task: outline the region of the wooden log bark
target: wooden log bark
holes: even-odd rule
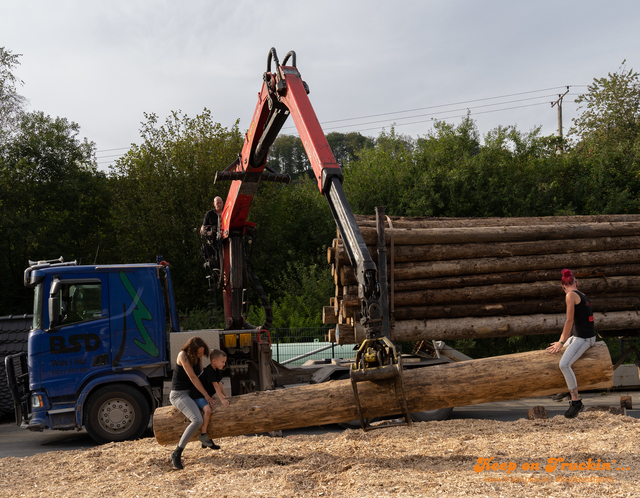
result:
[[[640,222],[640,215],[602,215],[584,216],[579,216],[520,217],[507,218],[503,217],[465,217],[454,218],[450,217],[406,217],[390,216],[394,228],[425,228],[458,227],[505,226],[520,226],[566,224],[587,223],[626,222]],[[359,227],[375,227],[375,215],[354,215]]]
[[[640,249],[629,250],[590,252],[586,252],[570,254],[558,254],[534,256],[521,256],[498,258],[485,258],[460,260],[400,263],[395,264],[394,276],[395,280],[407,280],[438,277],[460,275],[499,273],[514,271],[557,269],[570,267],[597,266],[636,263],[640,260]]]
[[[475,243],[496,242],[509,242],[543,240],[569,240],[585,238],[620,236],[636,236],[640,231],[640,222],[613,222],[609,223],[588,223],[523,226],[502,226],[422,229],[393,229],[394,243],[398,245],[449,244],[467,243],[471,240]],[[365,243],[369,246],[375,245],[377,240],[376,228],[362,227],[361,231]],[[390,244],[391,230],[386,230],[385,239],[386,244]]]
[[[436,289],[461,287],[481,285],[534,282],[547,280],[559,281],[561,277],[561,268],[549,269],[526,271],[517,271],[470,275],[458,275],[442,277],[413,279],[404,281],[396,280],[393,288],[397,291],[404,291],[426,289]],[[640,275],[640,264],[624,264],[601,265],[591,266],[570,266],[578,279],[600,277],[635,275]],[[350,286],[356,283],[355,275],[351,267],[341,267],[340,283],[344,286]]]
[[[544,281],[519,284],[513,284],[478,286],[447,289],[429,289],[401,292],[394,290],[395,307],[471,303],[491,303],[507,301],[536,299],[540,300],[556,298],[562,302],[564,296],[559,281]],[[640,276],[620,277],[585,279],[579,279],[579,289],[591,298],[593,296],[614,293],[619,294],[640,292]],[[344,294],[342,299],[346,306],[360,306],[357,296]]]
[[[438,304],[455,304],[473,302],[481,302],[485,303],[507,301],[515,299],[546,299],[557,298],[561,300],[564,296],[558,281],[544,281],[519,284],[512,284],[466,287],[454,289],[426,289],[422,291],[395,292],[395,306],[406,306]],[[630,293],[640,291],[640,276],[630,276],[628,277],[619,277],[588,279],[580,279],[578,282],[580,290],[590,297],[594,295],[603,295],[609,293]],[[351,296],[343,296],[343,299],[351,299]]]
[[[539,335],[553,333],[561,334],[566,318],[565,312],[560,314],[547,314],[512,316],[476,317],[468,317],[457,319],[418,320],[396,321],[395,332],[395,340],[399,342],[426,340],[447,340],[494,337],[506,337],[522,335]],[[640,328],[640,313],[633,311],[620,311],[607,313],[593,313],[597,331],[635,329]]]
[[[562,299],[553,299],[551,300],[528,300],[465,304],[451,304],[436,306],[416,306],[396,307],[394,314],[395,320],[426,319],[473,317],[505,315],[516,315],[553,314],[565,312],[566,306]],[[640,297],[623,295],[617,296],[589,296],[593,311],[598,312],[623,311],[640,310]]]
[[[396,271],[394,277],[395,282],[394,289],[398,291],[421,289],[443,289],[457,287],[522,282],[536,282],[542,280],[560,280],[563,266],[530,270],[519,268],[508,270],[494,265],[498,264],[499,259],[495,259],[493,263],[484,268],[485,273],[480,272],[469,274],[458,272],[454,274],[441,276],[431,275],[420,277],[418,272],[414,278],[404,280],[399,279],[400,274]],[[626,263],[617,261],[601,264],[591,263],[587,257],[582,263],[572,262],[569,266],[573,271],[577,278],[621,276],[628,275],[640,275],[640,264],[632,261]],[[355,272],[351,266],[340,266],[338,285],[348,286],[357,284]],[[455,262],[444,262],[455,267]]]
[[[394,259],[396,263],[408,262],[437,261],[494,257],[506,257],[530,255],[561,254],[569,254],[579,252],[587,252],[608,251],[640,248],[640,236],[630,237],[601,237],[586,239],[575,239],[569,243],[565,240],[551,240],[510,242],[447,244],[403,245],[394,245]],[[335,249],[331,247],[333,259],[328,262],[342,265],[351,265],[345,247],[341,246]],[[376,247],[368,247],[373,260],[377,263]],[[387,258],[392,257],[387,247]]]
[[[561,354],[551,355],[542,350],[525,353],[438,365],[404,371],[404,382],[408,408],[410,412],[554,394],[566,388],[565,380],[558,367]],[[256,393],[233,397],[228,409],[214,408],[208,428],[209,437],[215,438],[345,422],[358,419],[350,379]],[[605,389],[612,386],[613,372],[609,352],[605,344],[599,341],[572,365],[580,390]],[[364,382],[357,385],[364,418],[401,414],[398,389],[388,382]],[[154,414],[153,427],[157,442],[162,445],[176,444],[189,423],[180,411],[171,406],[157,408]]]
[[[323,308],[322,319],[324,324],[333,324],[337,323],[338,318],[335,313],[335,310],[333,306],[324,306]]]
[[[561,333],[566,317],[565,313],[551,314],[449,318],[426,320],[396,320],[393,332],[393,340],[397,342],[407,342],[429,340],[443,340],[443,341],[497,337],[508,337],[522,335],[540,335],[554,333]],[[640,312],[634,311],[617,311],[606,313],[593,313],[597,331],[640,329]],[[338,344],[353,344],[359,342],[351,329],[340,329],[337,338]]]

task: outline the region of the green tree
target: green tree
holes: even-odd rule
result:
[[[326,138],[337,161],[343,168],[348,166],[351,163],[358,160],[360,156],[360,152],[364,149],[373,147],[375,143],[374,139],[364,136],[357,132],[352,132],[344,134],[337,132],[327,134]]]
[[[17,130],[0,148],[0,266],[4,285],[0,286],[0,302],[6,313],[25,312],[31,308],[30,293],[22,284],[22,276],[29,260],[53,259],[62,256],[67,260],[93,261],[97,250],[104,239],[104,231],[109,215],[109,197],[105,175],[98,171],[95,163],[93,143],[79,139],[79,126],[62,118],[52,118],[39,111],[21,115]]]
[[[618,71],[603,78],[595,78],[592,84],[588,86],[588,92],[579,96],[575,101],[579,105],[578,110],[582,110],[581,114],[573,120],[574,125],[568,134],[576,136],[581,146],[588,148],[633,142],[637,139],[640,128],[640,86],[639,73],[627,68],[624,60]]]
[[[375,147],[366,147],[360,151],[358,160],[353,161],[344,171],[345,178],[343,185],[344,189],[353,211],[359,214],[375,214],[375,206],[384,206],[386,214],[393,215],[407,215],[408,195],[412,188],[414,159],[414,141],[409,137],[396,134],[392,128],[390,132],[382,132],[377,139]]]
[[[105,257],[116,262],[153,262],[158,254],[171,264],[178,304],[183,310],[207,306],[207,287],[200,249],[199,229],[205,212],[212,208],[213,198],[218,195],[225,199],[229,184],[214,184],[215,174],[230,164],[236,157],[242,146],[242,139],[237,124],[229,130],[212,121],[210,112],[206,109],[194,119],[174,111],[161,126],[155,114],[145,115],[147,120],[141,128],[142,144],[133,146],[110,170],[114,198],[111,227],[115,240]]]
[[[307,155],[301,140],[299,137],[290,135],[279,135],[270,148],[267,160],[267,166],[281,173],[293,176],[298,176],[308,170],[311,166]]]
[[[14,75],[14,71],[19,63],[20,54],[14,54],[9,50],[4,47],[0,47],[0,142],[6,139],[6,135],[15,129],[17,118],[24,109],[25,101],[24,97],[18,94],[16,87],[24,83]]]
[[[631,69],[627,69],[624,61],[618,71],[603,78],[596,78],[588,88],[588,93],[579,96],[576,100],[583,112],[574,121],[574,126],[569,132],[578,139],[571,160],[580,164],[582,190],[584,191],[581,207],[584,214],[640,213],[640,75]]]

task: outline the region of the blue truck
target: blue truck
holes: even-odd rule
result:
[[[78,265],[74,262],[66,262],[58,260],[33,263],[25,271],[24,284],[34,290],[33,324],[29,333],[27,351],[7,356],[5,362],[8,384],[14,401],[17,423],[33,431],[48,429],[68,430],[84,428],[99,443],[139,438],[148,427],[152,413],[166,398],[165,382],[169,381],[179,348],[193,335],[202,335],[210,346],[223,348],[228,354],[230,387],[233,394],[270,389],[283,382],[309,381],[313,370],[279,368],[279,374],[272,375],[270,346],[267,332],[258,330],[220,331],[212,330],[181,332],[168,263],[109,265]]]

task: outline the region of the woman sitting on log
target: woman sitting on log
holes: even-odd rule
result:
[[[562,288],[565,293],[566,309],[566,321],[559,341],[553,343],[546,350],[550,353],[557,353],[561,348],[566,347],[562,357],[559,363],[559,367],[565,378],[571,397],[571,404],[564,417],[573,418],[585,409],[578,394],[577,381],[571,366],[588,349],[594,345],[596,338],[593,314],[591,304],[587,297],[577,289],[577,282],[571,270],[563,269],[561,281]]]
[[[178,355],[175,368],[173,372],[171,391],[169,397],[171,404],[183,413],[191,422],[184,432],[176,448],[171,454],[171,461],[175,469],[184,469],[181,460],[182,453],[186,445],[199,430],[203,422],[203,417],[197,404],[190,396],[191,389],[195,388],[202,393],[207,403],[213,404],[214,402],[198,377],[201,371],[201,357],[209,355],[209,349],[204,340],[198,337],[192,337],[182,348]]]

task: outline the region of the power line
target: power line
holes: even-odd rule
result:
[[[547,91],[556,90],[567,86],[561,86],[559,87],[555,87],[538,90],[508,94],[500,96],[463,101],[447,104],[443,104],[412,109],[401,111],[395,111],[393,112],[369,115],[353,118],[348,118],[336,120],[326,121],[323,123],[329,123],[353,120],[364,119],[381,116],[399,114],[407,112],[412,112],[438,108],[452,106],[498,99]],[[530,99],[538,98],[542,98],[543,96],[533,97]]]
[[[330,126],[324,131],[329,131],[353,127],[357,127],[358,132],[369,131],[382,128],[381,126],[361,127],[375,124],[386,123],[395,127],[416,124],[420,124],[435,121],[433,116],[466,111],[465,114],[459,114],[451,116],[445,116],[441,119],[454,119],[465,117],[471,110],[497,106],[540,99],[547,99],[551,97],[556,97],[556,94],[550,95],[545,94],[525,98],[468,107],[444,110],[425,114],[421,114],[402,117],[398,117],[392,123],[387,119],[361,122],[339,126]],[[399,111],[366,115],[356,117],[331,120],[320,122],[323,125],[376,118],[386,116],[394,116],[410,112],[416,112],[482,102],[526,95],[573,87],[588,87],[588,85],[564,85],[536,90],[506,94],[498,96],[461,101],[447,104],[442,104],[415,108]],[[473,116],[542,105],[549,105],[549,100],[525,105],[505,107],[496,109],[473,112]],[[96,154],[121,150],[129,150],[129,147],[98,150]],[[395,122],[399,121],[419,118],[429,116],[429,119],[400,123]],[[122,153],[97,157],[97,159],[107,159],[111,157],[122,157]],[[112,163],[116,160],[108,160],[104,161],[97,161],[98,164],[107,164]],[[285,126],[283,130],[295,129],[295,125]]]

